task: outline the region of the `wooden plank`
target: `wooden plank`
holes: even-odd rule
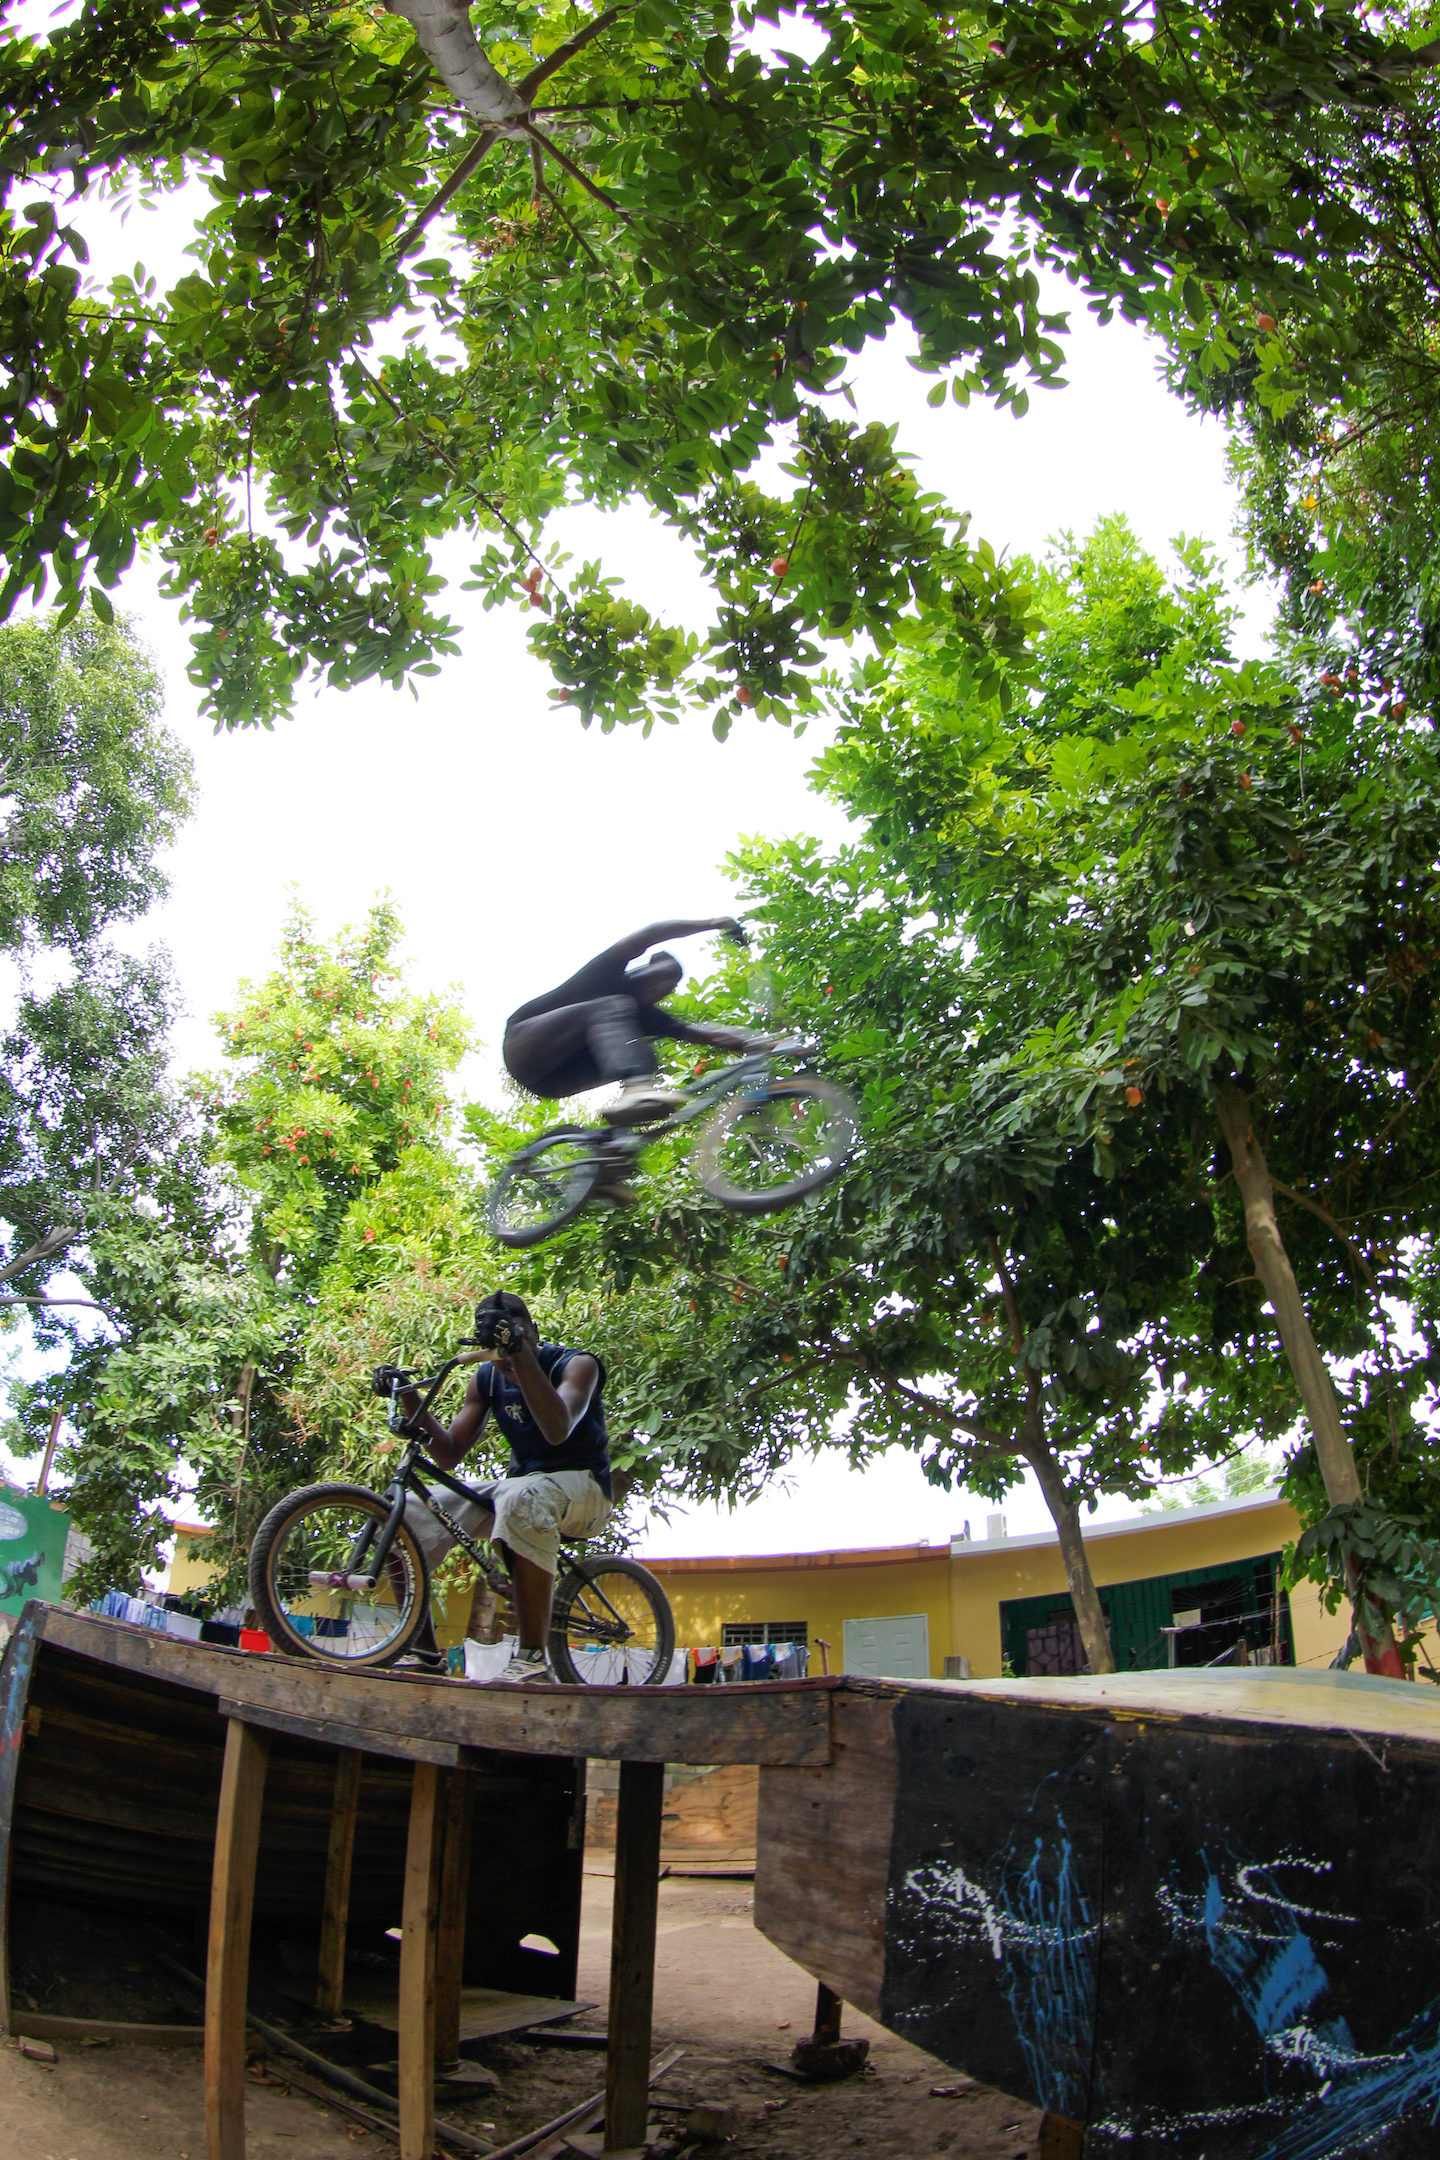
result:
[[[715,1765],[723,1763],[823,1763],[829,1760],[829,1701],[832,1690],[853,1685],[842,1680],[766,1683],[729,1688],[484,1687],[399,1674],[331,1672],[317,1661],[251,1656],[49,1606],[41,1623],[45,1640],[96,1660],[245,1705],[288,1715],[327,1725],[336,1744],[362,1744],[348,1735],[370,1734],[369,1749],[381,1741],[416,1740],[506,1752]]]
[[[434,2143],[435,1963],[444,1802],[450,1775],[431,1764],[419,1763],[414,1770],[404,1889],[399,1994],[399,2109],[401,2160],[432,2160]]]
[[[207,2149],[211,2160],[245,2160],[244,2095],[245,2029],[253,1897],[269,1739],[263,1731],[235,1720],[228,1726],[215,1840],[206,1989],[205,2040],[205,2092]]]
[[[461,1760],[465,1749],[455,1742],[409,1738],[375,1727],[346,1724],[325,1716],[310,1716],[263,1707],[229,1695],[218,1699],[219,1714],[344,1751],[377,1755],[412,1763],[423,1761],[444,1768],[454,1768]]]
[[[664,1762],[627,1762],[622,1763],[617,1827],[608,2030],[605,2130],[606,2150],[644,2147],[647,2127],[660,1842],[664,1796]]]
[[[885,1913],[898,1778],[894,1700],[847,1693],[835,1698],[834,1769],[764,1767],[760,1772],[759,1833],[755,1877],[755,1924],[770,1940],[835,1993],[873,2017],[879,2015],[885,1968]]]
[[[816,2045],[834,2045],[840,2041],[842,2028],[843,1999],[822,1982],[818,1985],[813,2040]]]
[[[436,1962],[435,2062],[448,2065],[459,2059],[466,1922],[470,1871],[473,1785],[469,1774],[461,1769],[449,1776],[443,1828],[443,1856],[440,1886]]]
[[[9,1974],[9,1899],[11,1871],[10,1847],[15,1813],[15,1793],[24,1738],[29,1695],[45,1607],[32,1600],[24,1607],[0,1659],[0,2030],[12,2031]]]
[[[350,1889],[362,1763],[360,1752],[344,1748],[337,1755],[328,1845],[315,2008],[334,2019],[343,2015],[346,1944]]]
[[[146,2044],[204,2044],[205,2026],[199,2023],[192,2025],[124,2022],[111,2020],[54,2016],[17,2009],[14,2031],[19,2035],[53,2041],[79,2041],[87,2038]]]

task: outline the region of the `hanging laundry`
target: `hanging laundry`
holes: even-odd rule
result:
[[[743,1663],[742,1678],[747,1681],[769,1680],[775,1678],[775,1656],[768,1645],[746,1645],[742,1651]]]
[[[742,1647],[725,1647],[721,1653],[721,1679],[725,1684],[738,1683],[744,1676],[743,1668],[744,1652]]]
[[[692,1679],[693,1684],[713,1684],[721,1677],[720,1654],[716,1647],[700,1647],[693,1650],[694,1668]]]

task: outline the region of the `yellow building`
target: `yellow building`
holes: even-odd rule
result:
[[[968,1670],[975,1677],[1076,1670],[1083,1664],[1056,1536],[1049,1534],[760,1557],[644,1558],[664,1583],[675,1613],[677,1642],[688,1647],[799,1641],[810,1647],[812,1674],[822,1670],[821,1643],[830,1669],[899,1677],[944,1677]],[[1274,1491],[1243,1499],[1087,1527],[1085,1541],[1119,1667],[1206,1663],[1244,1641],[1246,1657],[1316,1667],[1330,1664],[1348,1633],[1348,1612],[1327,1616],[1313,1586],[1281,1592],[1276,1581],[1281,1552],[1300,1533],[1297,1515]],[[187,1540],[209,1535],[202,1525],[178,1525],[177,1551],[164,1588],[182,1594],[200,1586],[210,1571],[206,1560],[185,1554]],[[465,1614],[453,1599],[453,1610],[436,1615],[441,1643],[457,1641],[464,1632]]]
[[[972,1676],[1079,1669],[1080,1657],[1057,1539],[1052,1533],[892,1548],[768,1556],[671,1559],[646,1555],[646,1563],[663,1580],[676,1614],[677,1640],[688,1647],[801,1640],[810,1645],[812,1674],[822,1669],[817,1644],[828,1643],[829,1668],[906,1677],[945,1677],[947,1660],[967,1659]],[[1327,1615],[1310,1585],[1287,1594],[1276,1587],[1280,1555],[1301,1529],[1293,1510],[1272,1491],[1238,1500],[1089,1526],[1084,1537],[1120,1667],[1205,1663],[1244,1642],[1248,1659],[1321,1667],[1331,1662],[1348,1633],[1348,1614]]]

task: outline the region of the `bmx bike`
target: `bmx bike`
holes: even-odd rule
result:
[[[819,1046],[797,1037],[759,1037],[740,1059],[683,1090],[684,1106],[640,1127],[564,1125],[547,1130],[505,1162],[490,1190],[486,1212],[489,1229],[500,1244],[529,1248],[553,1236],[577,1216],[597,1189],[624,1180],[647,1147],[705,1117],[694,1158],[700,1185],[727,1209],[750,1217],[780,1211],[833,1180],[853,1155],[860,1136],[860,1112],[841,1088],[809,1071],[776,1072],[781,1062],[803,1067],[819,1053]]]
[[[495,1593],[509,1601],[509,1578],[495,1557],[450,1515],[428,1488],[437,1485],[456,1500],[486,1504],[494,1484],[473,1486],[438,1467],[423,1452],[420,1422],[457,1366],[479,1363],[492,1352],[464,1346],[427,1379],[391,1369],[389,1425],[407,1442],[384,1494],[346,1483],[319,1484],[293,1492],[271,1509],[258,1528],[249,1555],[249,1594],[274,1645],[283,1652],[355,1670],[388,1667],[414,1646],[430,1608],[429,1563],[404,1519],[407,1500],[413,1496],[448,1530]],[[588,1558],[569,1551],[556,1584],[547,1654],[555,1679],[572,1684],[660,1685],[667,1680],[674,1652],[674,1616],[661,1583],[636,1561],[608,1552]],[[399,1410],[399,1392],[412,1386],[425,1391],[419,1409],[409,1419]]]

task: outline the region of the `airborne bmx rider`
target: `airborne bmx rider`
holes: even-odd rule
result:
[[[543,1342],[525,1302],[510,1292],[495,1292],[477,1307],[476,1334],[484,1342],[487,1315],[507,1317],[520,1337],[515,1348],[497,1352],[472,1376],[460,1410],[448,1428],[429,1412],[420,1423],[438,1468],[454,1473],[492,1416],[511,1448],[506,1474],[487,1489],[492,1506],[443,1499],[456,1521],[476,1540],[489,1540],[502,1556],[511,1578],[518,1633],[518,1649],[499,1679],[514,1686],[550,1683],[546,1652],[560,1539],[593,1537],[610,1517],[614,1503],[603,1400],[604,1368],[589,1352]],[[413,1495],[407,1502],[405,1522],[434,1571],[456,1540]],[[443,1671],[445,1664],[428,1611],[410,1660],[424,1670]],[[394,1369],[382,1366],[374,1376],[375,1393],[388,1397]],[[408,1418],[421,1406],[417,1389],[403,1389],[398,1400]]]
[[[744,1052],[752,1038],[738,1030],[683,1021],[665,1009],[662,1000],[676,991],[684,971],[663,942],[718,930],[742,946],[748,935],[735,917],[659,921],[620,940],[587,962],[568,980],[517,1009],[506,1022],[502,1054],[507,1071],[527,1092],[546,1099],[562,1098],[617,1080],[623,1083],[619,1096],[600,1113],[610,1125],[630,1126],[665,1117],[685,1099],[657,1084],[658,1064],[651,1039],[661,1036],[723,1050]],[[625,1202],[634,1195],[616,1179],[595,1188],[595,1195]]]

